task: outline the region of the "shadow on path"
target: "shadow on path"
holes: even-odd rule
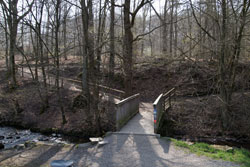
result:
[[[153,108],[152,103],[140,103],[140,106],[139,113],[138,113],[130,120],[128,122],[119,132],[124,133],[144,134],[154,134],[154,130],[153,115]]]
[[[43,150],[38,150],[42,152],[42,154],[41,154],[37,157],[36,158],[31,160],[28,164],[24,165],[27,167],[32,167],[37,166],[37,167],[42,165],[46,163],[49,159],[56,155],[62,148],[64,146],[53,146],[51,147],[47,150],[44,152],[41,151]]]

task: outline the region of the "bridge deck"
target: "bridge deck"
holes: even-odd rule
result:
[[[154,134],[154,130],[153,115],[153,108],[152,103],[142,103],[144,102],[140,103],[140,107],[139,112],[118,132],[122,133],[126,133],[143,134]]]

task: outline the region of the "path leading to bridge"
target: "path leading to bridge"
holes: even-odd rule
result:
[[[109,143],[103,146],[97,145],[88,145],[84,146],[78,145],[52,145],[40,144],[34,147],[21,150],[8,150],[0,151],[0,166],[11,167],[13,166],[18,167],[50,167],[51,161],[60,159],[69,160],[73,160],[74,164],[74,167],[142,167],[212,167],[229,167],[240,166],[229,162],[218,160],[213,160],[206,157],[201,157],[184,151],[179,148],[177,148],[169,141],[162,138],[158,138],[154,136],[146,135],[138,135],[112,134],[104,138]]]

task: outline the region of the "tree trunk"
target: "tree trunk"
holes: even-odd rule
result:
[[[33,1],[31,2],[33,3],[29,4],[29,8],[28,11],[27,11],[21,15],[18,14],[17,3],[18,5],[18,0],[10,0],[6,3],[8,3],[8,8],[5,1],[0,1],[0,3],[2,6],[3,12],[5,13],[6,17],[5,19],[7,20],[9,31],[9,40],[10,44],[9,49],[10,69],[11,79],[11,83],[14,89],[17,86],[16,75],[15,56],[16,46],[16,40],[17,34],[18,24],[22,18],[24,18],[29,12],[34,2]]]
[[[7,17],[8,25],[9,29],[10,43],[9,51],[10,65],[11,71],[10,69],[11,74],[11,78],[12,78],[11,82],[13,87],[15,87],[17,86],[16,77],[16,69],[15,62],[16,42],[17,30],[18,24],[17,13],[18,15],[17,6],[18,1],[10,1],[9,4],[10,8],[9,15]]]
[[[171,0],[171,4],[170,17],[170,30],[169,34],[170,32],[170,36],[169,51],[170,57],[172,57],[173,47],[173,19],[174,5],[174,0]]]
[[[222,11],[222,21],[221,40],[221,50],[219,62],[220,64],[220,92],[222,100],[222,105],[221,114],[222,118],[223,128],[227,128],[228,126],[229,121],[228,118],[228,105],[230,102],[230,98],[227,91],[226,80],[227,80],[226,75],[225,62],[226,50],[226,46],[227,28],[226,22],[227,16],[227,7],[226,0],[222,0],[222,5],[221,3]]]
[[[190,9],[187,5],[188,22],[188,29],[189,43],[189,56],[191,59],[192,55],[192,22],[190,18],[191,18]]]
[[[5,29],[4,27],[5,33],[5,42],[6,40],[5,49],[5,61],[7,73],[10,74],[9,63],[9,40],[8,33],[7,29],[8,31],[8,26],[7,19],[5,13],[6,12],[3,12],[4,22]],[[2,10],[4,10],[3,7]]]
[[[175,24],[174,22],[175,28],[175,32],[173,33],[175,33],[174,48],[174,56],[177,57],[177,49],[178,35],[178,0],[176,0],[175,7]]]
[[[115,0],[111,0],[111,5],[110,18],[111,16],[110,25],[110,51],[109,68],[109,73],[112,78],[114,74],[115,60],[115,32],[114,28],[115,24]]]
[[[167,2],[169,1],[165,0],[164,11],[164,16],[163,21],[165,22],[162,22],[163,26],[163,36],[162,38],[163,48],[162,52],[163,50],[163,54],[167,54],[167,37],[168,35],[167,32],[168,34],[167,29]]]
[[[62,124],[68,123],[65,116],[64,109],[62,102],[60,90],[59,78],[60,74],[59,75],[60,70],[60,66],[59,49],[59,37],[60,21],[60,17],[61,13],[60,12],[61,4],[61,0],[57,0],[56,2],[55,9],[55,41],[55,48],[54,53],[56,61],[56,85],[57,89],[58,101],[60,107],[62,119]]]
[[[67,60],[66,48],[67,40],[67,35],[66,37],[67,31],[67,23],[66,25],[67,21],[67,17],[68,13],[67,9],[68,11],[67,7],[67,3],[65,3],[64,5],[64,9],[63,24],[63,37],[64,51],[63,56],[64,54],[64,59]]]
[[[143,11],[143,16],[142,20],[143,18],[142,23],[142,34],[144,34],[146,29],[146,20],[148,9],[145,7]],[[141,42],[141,56],[143,56],[144,52],[144,38]]]
[[[130,96],[132,93],[132,71],[133,63],[132,59],[133,49],[133,35],[131,29],[132,28],[130,20],[130,0],[125,0],[124,7],[124,27],[123,48],[124,70],[125,74],[125,78],[124,83],[125,81],[125,87],[126,97]]]
[[[89,37],[88,30],[89,23],[88,18],[88,9],[85,3],[86,3],[85,0],[81,0],[81,4],[82,10],[81,9],[82,14],[81,17],[82,15],[83,33],[82,45],[83,47],[83,60],[82,81],[82,87],[83,93],[87,100],[89,105],[90,98],[89,100],[90,95],[88,82],[89,82],[88,60],[89,58],[88,51],[89,45],[88,41]]]
[[[150,51],[150,55],[152,58],[153,54],[153,43],[151,37],[151,32],[149,35]],[[149,23],[149,30],[151,30],[152,22],[151,24],[152,20],[152,9],[150,6],[150,10]]]

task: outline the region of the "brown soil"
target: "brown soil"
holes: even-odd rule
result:
[[[198,62],[182,61],[184,62],[176,61],[171,61],[162,58],[158,58],[151,62],[142,62],[135,64],[133,76],[133,93],[140,93],[142,96],[141,100],[144,101],[152,102],[156,99],[158,95],[169,90],[174,87],[176,88],[177,92],[177,96],[184,97],[194,97],[207,95],[214,94],[218,94],[218,87],[217,83],[218,77],[216,72],[217,70],[216,62],[206,62],[202,61]],[[247,78],[250,78],[250,65],[241,63],[237,68],[237,73],[239,74],[236,78],[235,91],[248,90],[250,89],[250,80]],[[124,90],[123,74],[121,72],[117,71],[111,79],[107,73],[102,73],[101,76],[100,84],[113,88],[121,90]],[[66,78],[76,79],[81,80],[81,68],[80,64],[69,62],[71,63],[65,65],[61,70],[61,75]],[[55,75],[55,70],[51,68],[50,73]]]
[[[176,88],[177,99],[172,108],[168,113],[166,117],[167,122],[163,126],[162,134],[182,138],[211,138],[215,139],[223,138],[227,138],[236,142],[244,141],[249,141],[250,137],[250,126],[249,122],[250,114],[249,94],[244,92],[250,90],[250,66],[247,64],[240,64],[237,68],[237,76],[236,81],[234,99],[231,114],[230,112],[232,125],[226,130],[222,130],[220,118],[220,100],[217,95],[218,94],[217,83],[218,78],[216,71],[216,62],[207,62],[201,61],[197,62],[185,61],[172,61],[162,58],[158,58],[147,62],[143,60],[135,64],[133,76],[133,92],[141,94],[141,101],[153,102],[159,94],[167,91],[173,87]],[[20,106],[24,106],[27,101],[31,102],[25,106],[30,106],[30,116],[25,115],[28,120],[32,120],[33,124],[39,127],[45,126],[50,128],[55,127],[64,130],[68,132],[72,131],[84,131],[89,128],[86,123],[84,111],[78,109],[75,113],[72,113],[72,99],[78,95],[68,90],[64,90],[66,109],[66,115],[68,119],[68,124],[61,126],[61,120],[60,111],[56,105],[56,96],[54,92],[50,92],[50,97],[52,100],[52,106],[43,114],[39,116],[39,107],[35,108],[40,105],[39,101],[32,98],[40,99],[37,95],[26,96],[31,99],[24,100],[19,93]],[[123,75],[118,69],[115,75],[112,79],[106,72],[101,74],[100,84],[114,88],[124,90]],[[75,61],[68,60],[63,66],[61,74],[64,78],[80,79],[81,73],[80,64]],[[1,98],[1,104],[8,105],[12,104],[11,100],[7,100],[8,103],[2,102],[7,99]],[[28,91],[32,86],[26,85],[26,92],[34,93],[38,91]],[[47,121],[47,118],[51,118],[51,123],[44,125],[43,121]],[[105,122],[105,130],[111,128]],[[55,70],[51,69],[49,73],[53,74]],[[2,84],[1,89],[5,89]],[[7,110],[5,106],[3,110]]]
[[[133,77],[134,82],[133,89],[134,93],[141,93],[141,101],[148,101],[152,102],[156,99],[158,95],[174,87],[176,88],[177,99],[172,108],[167,114],[163,126],[161,134],[178,138],[193,140],[198,140],[220,144],[232,144],[238,146],[243,146],[250,149],[250,121],[249,123],[250,117],[250,104],[248,103],[250,99],[250,93],[244,93],[250,89],[250,66],[247,64],[239,64],[237,71],[236,85],[234,89],[235,93],[233,96],[233,105],[230,114],[230,122],[233,124],[227,129],[222,129],[220,111],[220,100],[218,95],[216,67],[216,62],[190,62],[186,61],[182,62],[173,62],[163,59],[157,59],[153,62],[141,62],[135,65]],[[117,89],[124,90],[122,73],[117,73],[112,79],[106,74],[102,74],[101,84]],[[73,67],[68,66],[68,67],[64,69],[65,77],[71,77],[75,78],[79,77],[81,70]]]
[[[61,89],[60,93],[62,97],[62,101],[67,121],[67,124],[62,124],[62,120],[60,107],[58,103],[58,97],[54,87],[49,87],[49,107],[45,111],[43,108],[42,101],[38,93],[38,85],[30,80],[18,76],[18,89],[12,90],[8,85],[8,81],[6,78],[6,71],[0,71],[0,125],[8,125],[21,127],[26,128],[31,128],[31,130],[47,133],[55,133],[53,132],[62,133],[68,135],[72,135],[84,137],[94,136],[96,133],[95,128],[91,128],[95,126],[95,125],[93,120],[87,120],[86,109],[78,106],[75,107],[73,104],[73,99],[79,95],[79,92],[71,91],[72,90]],[[102,132],[109,131],[113,130],[114,126],[113,119],[110,112],[115,104],[105,101],[101,104],[102,106],[102,111],[100,115],[102,119],[101,124]]]
[[[250,98],[250,92],[240,92],[238,93],[234,93],[233,97],[233,101],[231,110],[229,114],[230,125],[227,129],[223,129],[221,122],[221,117],[220,113],[221,105],[219,97],[216,95],[192,98],[177,98],[172,107],[165,115],[165,121],[161,132],[163,136],[164,135],[187,140],[208,142],[210,143],[225,144],[235,146],[244,147],[250,149],[250,121],[250,103],[249,105]]]

